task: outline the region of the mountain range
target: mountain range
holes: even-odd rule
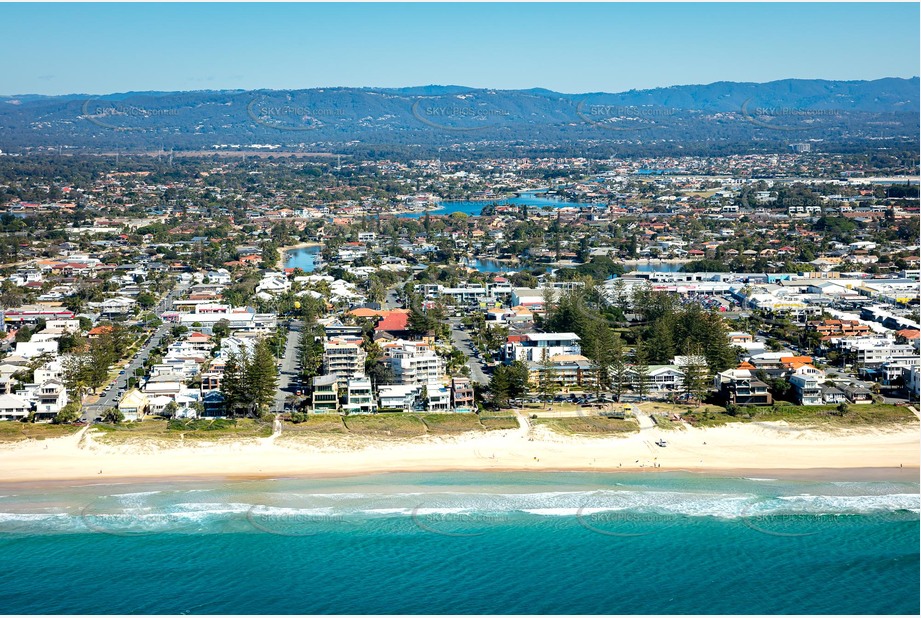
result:
[[[550,154],[634,155],[719,154],[786,151],[792,143],[810,142],[816,152],[855,152],[869,148],[917,149],[919,128],[919,78],[864,81],[784,80],[765,83],[722,82],[612,93],[565,94],[544,89],[503,90],[434,85],[402,88],[322,88],[295,90],[140,92],[100,95],[79,94],[55,96],[30,95],[0,96],[0,150],[13,153],[49,149],[72,152],[252,150],[330,152],[368,156],[417,155],[450,151],[487,155]]]

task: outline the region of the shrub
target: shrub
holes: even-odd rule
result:
[[[116,408],[112,407],[105,411],[102,417],[104,422],[114,424],[118,424],[125,420],[124,414]]]
[[[56,414],[52,421],[53,424],[65,424],[74,422],[80,418],[81,406],[76,402],[70,402]]]

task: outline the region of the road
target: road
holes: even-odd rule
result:
[[[460,318],[450,318],[448,322],[451,330],[451,335],[452,343],[456,349],[464,353],[468,358],[468,366],[470,369],[470,376],[472,381],[484,385],[489,383],[489,379],[484,370],[483,365],[479,359],[474,355],[474,346],[467,331],[459,329],[460,323]]]
[[[278,387],[273,410],[277,413],[283,411],[285,400],[288,396],[293,395],[295,390],[293,384],[297,377],[297,352],[301,335],[301,323],[297,320],[288,320],[289,329],[284,354],[280,360],[281,364],[279,371]]]
[[[118,391],[127,391],[127,381],[129,377],[133,376],[136,369],[143,366],[153,348],[158,346],[174,324],[165,322],[156,329],[133,357],[111,385],[108,391],[95,403],[83,408],[82,420],[89,422],[101,415],[108,409],[117,405],[119,398]],[[160,302],[153,310],[157,314],[170,310],[174,300],[182,296],[188,289],[191,284],[177,284]]]
[[[394,287],[388,289],[384,300],[382,308],[388,310],[396,309],[401,307],[400,303],[398,300],[396,291],[399,287],[401,290],[404,283],[403,281],[397,283]]]

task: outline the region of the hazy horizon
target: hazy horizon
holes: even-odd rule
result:
[[[762,82],[726,80],[704,83],[678,83],[646,89],[632,89],[617,91],[588,90],[579,92],[563,92],[540,86],[510,89],[486,86],[478,87],[461,84],[424,84],[389,86],[374,85],[360,86],[332,85],[297,88],[257,88],[253,89],[235,88],[210,88],[179,90],[137,90],[102,92],[69,92],[51,95],[32,92],[23,92],[8,94],[0,92],[0,97],[10,98],[23,97],[111,96],[125,94],[216,92],[283,91],[354,89],[374,91],[393,90],[407,90],[429,88],[468,88],[474,90],[514,91],[545,90],[567,95],[603,94],[618,94],[632,90],[649,90],[686,87],[707,86],[717,83],[744,83],[765,84],[789,80],[806,81],[839,81],[870,82],[888,79],[921,79],[921,76],[915,75],[909,77],[887,76],[856,80],[833,80],[821,77],[809,78],[784,78]]]
[[[919,76],[919,6],[915,3],[843,3],[777,4],[716,3],[472,4],[182,4],[35,4],[0,4],[0,19],[41,40],[26,52],[9,45],[0,54],[6,69],[0,77],[0,91],[10,96],[138,92],[182,92],[208,90],[294,90],[337,87],[400,88],[408,84],[461,84],[466,87],[511,90],[542,88],[562,93],[617,92],[726,81],[763,83],[785,79],[874,80],[882,76],[908,78]]]

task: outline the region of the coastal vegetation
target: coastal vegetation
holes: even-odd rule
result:
[[[0,442],[14,442],[26,440],[41,440],[71,436],[81,429],[78,426],[67,424],[26,423],[18,422],[0,422]]]
[[[782,421],[796,425],[832,427],[857,427],[894,425],[915,422],[918,418],[904,406],[881,404],[839,405],[800,406],[779,402],[772,406],[762,407],[748,406],[729,410],[715,406],[707,406],[700,409],[688,408],[681,417],[694,427],[710,427],[736,422],[771,422]]]
[[[252,438],[265,438],[272,434],[272,423],[254,419],[147,419],[138,422],[118,423],[97,423],[93,425],[91,435],[94,440],[107,444],[116,444],[141,440],[160,440],[175,441],[190,440],[213,441],[231,441]]]
[[[580,417],[544,418],[531,419],[535,425],[545,427],[557,433],[565,435],[602,435],[631,433],[639,431],[639,427],[634,419],[617,419],[598,416]]]
[[[302,436],[332,434],[348,434],[366,437],[383,438],[405,438],[429,435],[450,435],[463,433],[518,428],[519,424],[514,416],[481,416],[469,413],[394,414],[354,415],[345,416],[330,414],[314,414],[295,424],[285,423],[282,436]]]

